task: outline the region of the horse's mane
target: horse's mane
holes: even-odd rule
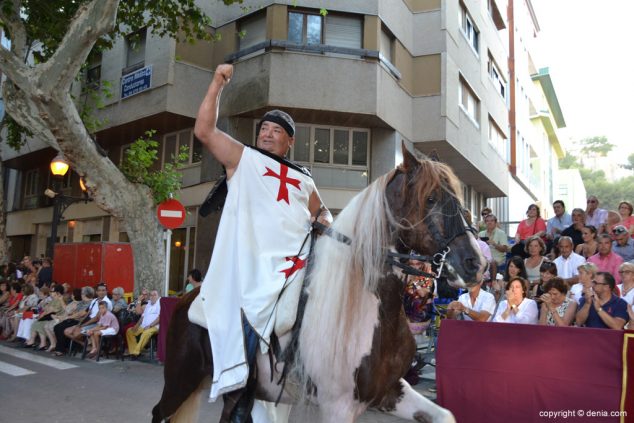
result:
[[[317,241],[308,291],[309,300],[306,307],[300,337],[300,360],[304,382],[310,377],[318,386],[339,386],[354,390],[352,374],[360,364],[362,357],[370,353],[375,326],[378,322],[379,300],[377,293],[378,284],[383,277],[387,250],[391,247],[391,229],[411,225],[415,222],[397,222],[391,211],[385,192],[387,185],[396,174],[395,170],[379,178],[351,200],[334,221],[332,229],[351,238],[351,245],[347,245],[324,235]],[[416,183],[408,188],[416,193],[409,192],[411,201],[418,204],[413,207],[422,207],[430,194],[440,186],[453,196],[459,198],[460,187],[449,166],[424,159],[416,171],[415,179]],[[339,381],[333,385],[328,381]],[[323,389],[318,395],[324,395]],[[338,395],[334,392],[327,394]]]

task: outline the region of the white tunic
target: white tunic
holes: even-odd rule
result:
[[[309,198],[316,187],[311,178],[253,149],[245,147],[235,172],[228,181],[228,192],[221,219],[209,268],[201,287],[201,294],[212,347],[214,371],[210,396],[212,400],[223,394],[239,388],[246,384],[248,373],[241,315],[242,311],[251,325],[263,340],[260,346],[264,353],[274,325],[275,302],[285,283],[302,283],[304,262],[308,255],[309,241],[301,246],[310,230]]]

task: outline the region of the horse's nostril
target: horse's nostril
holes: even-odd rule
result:
[[[479,270],[480,266],[480,260],[474,257],[470,257],[465,260],[465,261],[467,265],[467,268],[471,270]]]

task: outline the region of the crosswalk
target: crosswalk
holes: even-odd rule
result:
[[[32,363],[60,370],[66,370],[79,367],[78,365],[70,363],[67,358],[58,359],[46,357],[41,354],[20,350],[0,345],[0,359],[3,355],[17,358],[26,362],[23,367],[0,360],[0,372],[12,376],[26,376],[36,374],[36,370],[26,368]],[[106,364],[114,362],[116,360],[102,359],[96,364]]]

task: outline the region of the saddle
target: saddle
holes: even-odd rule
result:
[[[297,280],[287,286],[283,291],[275,307],[275,320],[274,331],[278,338],[291,331],[296,320],[300,296],[302,288],[302,284]],[[204,311],[204,303],[200,294],[192,302],[188,312],[188,317],[191,322],[207,329],[208,329]]]

